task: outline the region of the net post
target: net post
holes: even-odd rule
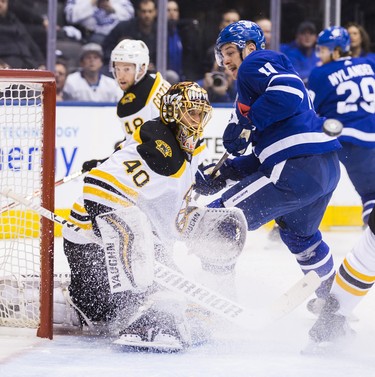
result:
[[[53,339],[53,297],[54,253],[54,223],[41,216],[41,262],[40,297],[40,321],[37,333],[38,337]],[[44,102],[43,115],[44,123],[43,152],[42,187],[54,187],[55,167],[55,129],[56,107],[56,86],[55,81],[44,84]],[[41,201],[42,206],[53,212],[54,210],[54,190],[42,190]]]

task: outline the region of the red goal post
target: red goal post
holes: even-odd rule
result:
[[[25,197],[30,197],[38,190],[40,195],[31,199],[50,211],[54,211],[55,144],[56,88],[54,73],[48,71],[34,70],[0,69],[0,190],[8,188]],[[37,336],[52,339],[53,333],[53,264],[54,226],[52,222],[34,213],[21,205],[7,210],[11,200],[0,194],[0,326],[15,327],[37,327]]]

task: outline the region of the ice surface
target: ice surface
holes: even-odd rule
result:
[[[358,334],[353,341],[326,355],[314,356],[301,355],[300,352],[307,342],[307,332],[314,322],[314,317],[307,312],[304,305],[277,322],[268,323],[251,332],[228,325],[216,330],[213,342],[176,354],[166,354],[125,352],[119,347],[112,344],[110,339],[95,336],[69,335],[55,335],[54,340],[37,340],[31,335],[22,337],[17,330],[8,330],[7,334],[0,335],[0,376],[45,377],[120,377],[196,377],[200,376],[213,377],[340,377],[350,376],[375,377],[374,341],[375,337],[375,294],[372,290],[357,308],[355,313],[359,320],[351,324]],[[240,258],[237,271],[238,300],[258,315],[267,314],[267,307],[302,276],[294,258],[283,245],[271,243],[267,239],[267,230],[249,232],[245,250]],[[337,264],[341,261],[360,235],[361,230],[344,230],[324,233],[324,238],[331,247]],[[176,249],[176,258],[187,274],[193,277],[199,262],[187,253],[182,246]],[[56,272],[65,272],[67,265],[61,252],[61,245],[57,245]]]

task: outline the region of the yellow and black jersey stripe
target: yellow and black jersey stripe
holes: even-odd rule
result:
[[[68,220],[78,226],[82,229],[87,230],[92,230],[92,225],[90,217],[81,203],[77,202],[75,202],[71,210]]]
[[[346,258],[341,265],[335,279],[337,284],[343,289],[353,295],[358,296],[362,296],[366,295],[373,285],[375,281],[375,276],[368,275],[360,272],[351,265]]]
[[[111,174],[97,168],[90,171],[90,172],[85,178],[83,191],[85,199],[92,197],[100,200],[100,203],[109,207],[110,208],[116,208],[120,206],[127,207],[134,204],[138,196],[137,192],[131,188],[126,186]]]

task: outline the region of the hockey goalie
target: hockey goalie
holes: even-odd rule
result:
[[[198,208],[192,200],[193,189],[209,193],[212,189],[212,179],[209,184],[205,179],[207,172],[203,165],[206,149],[203,139],[203,131],[211,116],[212,109],[205,90],[192,81],[172,85],[161,100],[160,117],[145,123],[134,132],[132,143],[126,143],[100,166],[91,170],[84,180],[83,195],[74,205],[69,219],[86,232],[89,237],[83,237],[69,228],[64,228],[64,249],[71,271],[71,280],[67,293],[55,307],[55,323],[65,317],[67,300],[73,313],[74,322],[105,329],[115,338],[115,343],[132,347],[151,348],[162,350],[180,350],[207,340],[210,332],[211,313],[194,305],[182,295],[168,290],[156,283],[154,277],[154,260],[178,271],[173,255],[173,247],[176,240],[185,241],[189,250],[201,260],[204,283],[226,287],[226,295],[235,294],[234,283],[235,264],[244,246],[246,235],[246,220],[240,210],[227,208],[218,209]],[[225,183],[219,176],[213,183],[224,187]],[[100,242],[87,242],[94,237]]]

